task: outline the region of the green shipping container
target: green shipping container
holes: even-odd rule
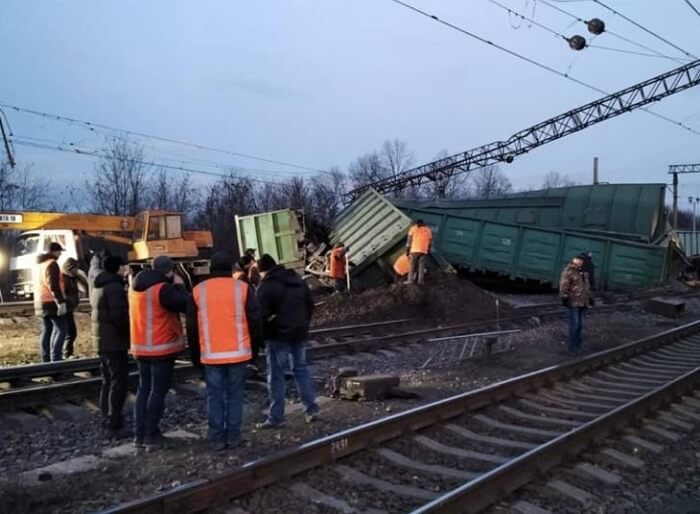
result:
[[[548,189],[511,194],[499,199],[455,201],[435,200],[426,201],[392,200],[395,205],[402,209],[427,209],[447,214],[498,222],[528,225],[540,227],[573,230],[647,242],[651,242],[661,238],[666,233],[665,184],[602,184]]]
[[[560,273],[571,257],[585,250],[591,250],[596,268],[596,281],[599,288],[607,290],[626,290],[653,287],[664,283],[667,279],[668,247],[639,243],[564,230],[545,229],[510,223],[496,222],[445,213],[437,210],[415,209],[403,209],[412,219],[422,219],[434,230],[434,246],[447,261],[454,266],[476,271],[495,273],[515,279],[529,279],[557,287]]]
[[[295,211],[288,209],[244,216],[235,216],[239,251],[241,255],[249,248],[256,248],[258,257],[266,253],[272,256],[278,263],[302,273],[305,265],[304,243],[304,233]]]
[[[342,242],[349,250],[349,260],[353,264],[350,269],[351,287],[362,289],[379,285],[391,281],[394,275],[393,264],[404,251],[407,233],[412,223],[411,218],[402,212],[374,190],[367,190],[340,213],[336,220],[330,239],[332,244]],[[427,266],[433,269],[437,267],[450,271],[451,267],[437,252],[433,252]]]

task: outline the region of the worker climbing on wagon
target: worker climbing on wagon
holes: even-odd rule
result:
[[[186,313],[189,296],[184,287],[175,283],[174,264],[168,256],[158,256],[153,260],[152,269],[143,270],[136,275],[129,293],[131,351],[137,361],[139,374],[139,382],[134,411],[134,442],[137,447],[165,447],[166,441],[160,430],[160,422],[165,406],[165,398],[171,384],[176,355],[185,349],[185,345],[180,313]]]
[[[568,310],[569,331],[568,352],[575,354],[580,353],[582,349],[582,335],[584,314],[589,304],[590,296],[590,288],[587,275],[583,269],[583,259],[578,255],[571,259],[570,263],[565,267],[561,274],[559,285],[559,293],[563,304]]]
[[[74,345],[77,338],[77,329],[74,314],[79,304],[79,291],[78,278],[79,264],[77,260],[73,258],[67,258],[62,267],[62,276],[67,309],[66,318],[66,336],[64,342],[63,354],[65,359],[71,358],[74,353]]]
[[[430,228],[426,226],[423,220],[419,219],[410,229],[408,233],[406,248],[406,254],[410,259],[410,265],[408,277],[406,283],[411,284],[417,282],[420,286],[424,281],[425,265],[427,256],[430,254],[432,243],[432,232]]]
[[[66,334],[66,321],[67,307],[64,292],[63,278],[57,261],[63,251],[62,246],[55,242],[51,242],[48,253],[37,256],[37,262],[38,266],[34,274],[34,300],[35,314],[41,318],[40,341],[40,354],[42,362],[61,361],[63,356],[62,350]]]
[[[212,256],[210,277],[194,287],[187,315],[187,335],[194,362],[200,361],[204,368],[207,393],[209,439],[215,451],[238,447],[240,442],[247,364],[253,357],[253,348],[262,345],[262,327],[259,306],[253,290],[245,281],[237,280],[231,276],[233,261],[221,252]]]
[[[329,262],[328,261],[329,274],[334,283],[334,292],[341,293],[346,290],[347,282],[347,275],[348,271],[347,266],[347,255],[350,248],[346,248],[342,242],[337,242],[331,251],[328,256]]]

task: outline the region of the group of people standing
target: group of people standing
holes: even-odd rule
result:
[[[176,359],[188,346],[193,364],[203,369],[207,392],[209,439],[214,449],[222,450],[240,445],[245,384],[248,368],[256,360],[261,347],[266,347],[270,409],[268,416],[256,426],[260,428],[280,428],[284,426],[285,396],[285,370],[291,367],[308,422],[315,421],[319,411],[306,357],[306,348],[313,308],[310,290],[298,274],[277,264],[271,256],[265,254],[256,262],[249,251],[235,264],[226,254],[218,253],[211,258],[211,274],[188,292],[175,273],[175,263],[165,255],[154,258],[151,268],[138,272],[127,286],[128,268],[119,256],[94,255],[89,271],[92,337],[101,362],[103,381],[100,402],[104,428],[111,434],[121,437],[127,434],[123,413],[128,388],[129,352],[136,359],[139,377],[134,413],[133,436],[136,447],[163,448],[167,442],[160,429],[167,394],[171,386]],[[40,267],[39,272],[50,291],[42,300],[49,322],[59,324],[65,304],[64,289],[52,288],[55,270],[50,264]],[[52,246],[50,259],[54,263],[61,251]]]

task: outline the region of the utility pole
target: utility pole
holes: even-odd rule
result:
[[[3,120],[4,112],[0,111],[0,136],[2,137],[7,156],[8,162],[13,169],[16,165],[16,162],[12,150],[12,146],[9,139],[3,124]],[[9,121],[8,123],[8,130],[9,128]]]
[[[599,170],[598,166],[599,160],[598,162],[598,157],[594,157],[593,164],[593,185],[597,185],[599,182],[599,176],[598,172]]]
[[[673,228],[678,231],[678,174],[685,173],[700,173],[700,163],[698,164],[685,164],[669,165],[669,174],[672,174],[673,178]]]
[[[700,204],[700,198],[694,197],[689,197],[689,201],[693,207],[692,232],[691,246],[690,251],[691,249],[691,255],[697,255],[698,251],[697,237],[696,226],[696,207],[699,202]]]

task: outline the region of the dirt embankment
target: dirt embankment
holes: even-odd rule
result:
[[[314,324],[327,326],[361,322],[372,322],[404,318],[422,318],[429,322],[445,322],[456,323],[497,317],[497,297],[466,280],[448,275],[434,275],[422,286],[397,283],[357,293],[327,296],[316,299],[318,306],[314,315]],[[498,307],[500,317],[508,316],[513,310],[501,300]]]

